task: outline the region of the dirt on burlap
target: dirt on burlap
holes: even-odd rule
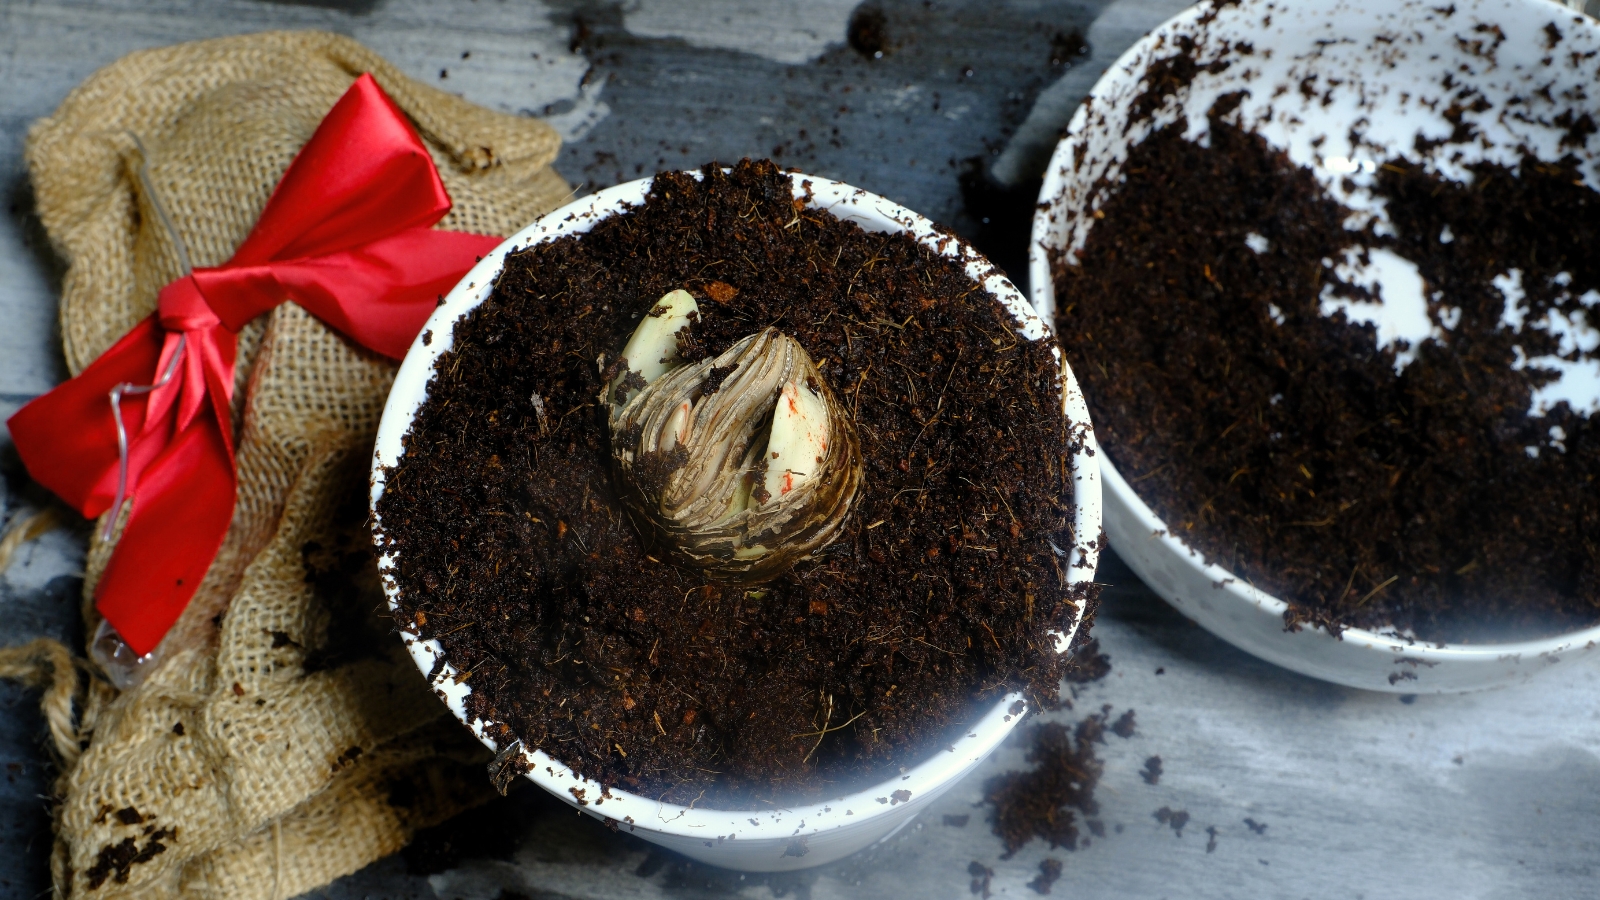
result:
[[[224,545],[193,601],[161,648],[161,660],[141,685],[119,694],[87,663],[47,640],[6,651],[0,672],[46,687],[46,709],[61,762],[53,870],[58,895],[103,898],[176,896],[245,899],[296,896],[401,848],[412,833],[489,797],[483,751],[433,697],[386,622],[366,527],[366,465],[395,365],[347,342],[290,302],[252,322],[241,335],[235,413],[239,486],[236,511]],[[550,167],[560,138],[543,122],[495,113],[413,81],[354,40],[322,32],[293,32],[226,38],[134,53],[95,74],[30,131],[26,151],[40,218],[66,264],[60,319],[67,363],[75,374],[155,308],[159,288],[182,275],[179,240],[194,267],[222,264],[247,235],[283,172],[333,104],[362,72],[370,72],[417,127],[455,204],[439,228],[508,235],[563,201],[569,188]],[[94,539],[88,555],[86,597],[92,592],[113,544]],[[141,165],[173,228],[169,231],[137,176]]]

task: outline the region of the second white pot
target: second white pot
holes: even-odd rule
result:
[[[1051,256],[1080,249],[1130,148],[1157,128],[1183,121],[1186,139],[1205,140],[1208,109],[1223,93],[1249,91],[1238,109],[1239,121],[1314,173],[1327,192],[1357,211],[1378,209],[1365,187],[1379,162],[1394,155],[1454,176],[1479,159],[1515,167],[1525,150],[1551,162],[1577,151],[1589,186],[1600,187],[1600,152],[1586,147],[1574,152],[1552,113],[1535,116],[1496,114],[1513,98],[1580,96],[1600,119],[1591,64],[1546,66],[1547,23],[1561,21],[1562,53],[1586,61],[1600,48],[1600,26],[1547,0],[1460,0],[1447,6],[1422,0],[1316,0],[1287,4],[1271,0],[1247,0],[1238,4],[1202,3],[1170,19],[1130,48],[1105,74],[1071,120],[1045,175],[1030,245],[1030,289],[1036,310],[1053,322],[1056,308]],[[1308,676],[1353,687],[1400,693],[1460,692],[1524,682],[1564,659],[1592,657],[1600,642],[1600,627],[1516,643],[1443,645],[1416,640],[1394,630],[1347,629],[1337,638],[1320,627],[1284,631],[1285,601],[1255,588],[1176,537],[1102,455],[1106,492],[1106,531],[1114,549],[1152,590],[1207,630],[1253,655]],[[1201,70],[1186,87],[1167,98],[1145,121],[1130,121],[1135,99],[1147,89],[1147,74],[1190,40]],[[1454,130],[1449,103],[1432,103],[1443,82],[1475,89],[1491,102],[1491,110],[1470,119],[1484,138],[1480,143],[1446,144],[1427,154],[1417,148]],[[1470,43],[1457,37],[1470,22],[1499,34],[1494,65],[1482,65]],[[1326,94],[1299,90],[1315,76],[1329,87]],[[1227,66],[1206,72],[1209,61],[1226,61]]]

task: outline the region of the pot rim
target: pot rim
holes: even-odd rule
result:
[[[945,749],[902,771],[901,777],[815,803],[759,809],[694,809],[615,789],[599,798],[598,786],[541,750],[520,750],[531,768],[524,775],[556,796],[597,816],[628,825],[631,831],[703,839],[708,848],[735,839],[790,840],[848,828],[856,831],[887,816],[904,814],[901,804],[921,808],[990,753],[1026,715],[1027,704],[1019,692],[1008,692],[986,711],[980,706],[976,723]],[[401,364],[382,415],[371,465],[370,504],[375,530],[382,527],[376,506],[383,493],[387,470],[403,455],[402,441],[424,399],[436,359],[453,346],[455,322],[489,296],[507,253],[591,229],[594,223],[643,203],[654,176],[604,189],[544,215],[501,244],[469,271],[429,318]],[[1049,341],[1052,332],[1014,285],[964,241],[929,220],[878,195],[832,180],[792,171],[788,173],[797,200],[873,231],[900,230],[941,255],[964,263],[966,274],[991,292],[1012,315],[1020,338]],[[1084,397],[1057,344],[1050,346],[1062,369],[1063,411],[1080,430],[1083,446],[1070,458],[1074,479],[1074,534],[1092,536],[1070,550],[1069,580],[1073,585],[1092,582],[1100,546],[1101,498],[1097,451]],[[502,750],[482,720],[468,721],[463,704],[471,689],[455,680],[456,673],[438,642],[401,628],[401,636],[420,671],[447,706],[492,752]],[[398,612],[399,588],[393,576],[395,555],[382,550],[378,565],[389,610]],[[1083,620],[1081,607],[1077,619],[1056,636],[1056,652],[1065,652]],[[424,345],[420,335],[430,332],[431,340]]]

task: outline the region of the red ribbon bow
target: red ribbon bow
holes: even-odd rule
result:
[[[431,229],[452,207],[429,153],[397,107],[365,73],[334,106],[280,181],[254,229],[227,264],[197,270],[161,289],[157,310],[71,380],[24,406],[7,421],[14,441],[31,475],[88,518],[112,509],[123,473],[117,418],[126,434],[126,495],[136,502],[97,587],[96,606],[137,655],[150,653],[182,612],[217,554],[233,515],[236,487],[231,415],[237,330],[288,298],[361,346],[400,359],[442,295],[501,238]]]

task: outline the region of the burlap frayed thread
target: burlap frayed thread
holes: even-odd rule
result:
[[[366,467],[394,365],[348,343],[292,304],[283,304],[241,333],[235,415],[240,492],[228,537],[198,593],[161,648],[161,662],[141,685],[119,695],[80,657],[47,640],[3,651],[0,673],[39,685],[61,767],[52,870],[58,896],[108,898],[173,896],[262,900],[298,895],[401,848],[414,831],[488,798],[483,751],[430,693],[386,621],[365,523]],[[68,366],[75,373],[154,309],[159,288],[181,275],[178,243],[196,267],[222,264],[248,233],[284,170],[327,112],[360,73],[369,71],[417,126],[455,204],[441,228],[510,235],[570,195],[551,165],[560,139],[541,121],[494,113],[413,81],[350,38],[319,32],[285,32],[210,40],[132,54],[95,74],[30,131],[26,152],[41,220],[66,264],[60,319]],[[86,592],[90,595],[112,547],[96,531],[87,555]],[[135,173],[142,164],[177,237],[164,227]]]
[[[77,763],[87,737],[99,715],[116,693],[103,678],[98,678],[87,659],[75,656],[60,642],[47,638],[39,638],[22,645],[0,648],[0,678],[16,681],[42,692],[41,709],[51,740],[48,746],[60,771],[70,770]],[[25,517],[19,515],[0,538],[0,575],[4,574],[22,546],[62,526],[70,514],[53,505]]]

